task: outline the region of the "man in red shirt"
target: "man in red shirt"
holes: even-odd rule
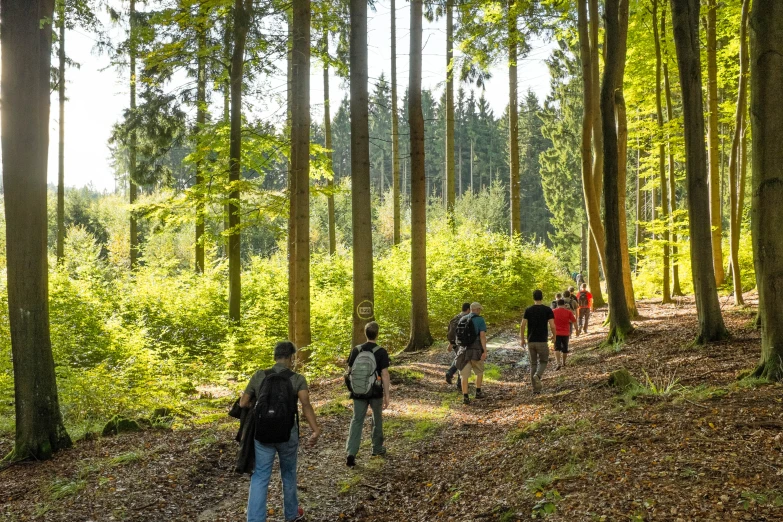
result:
[[[582,283],[579,291],[576,296],[578,307],[577,337],[583,330],[586,334],[590,315],[593,307],[593,296],[587,289],[587,283]]]
[[[555,334],[555,354],[557,365],[555,369],[556,371],[565,366],[570,336],[570,331],[571,325],[577,322],[576,318],[570,308],[567,308],[565,298],[558,300],[558,308],[554,310]]]

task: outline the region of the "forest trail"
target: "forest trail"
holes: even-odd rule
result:
[[[692,299],[672,305],[641,301],[636,333],[624,346],[603,348],[598,345],[605,338],[604,310],[594,314],[591,334],[574,338],[568,367],[560,371],[546,370],[542,395],[531,394],[526,357],[519,345],[515,323],[491,328],[485,399],[462,405],[460,394],[442,378],[451,357],[442,344],[424,353],[395,355],[392,364],[392,404],[385,414],[387,458],[369,458],[368,431],[354,470],[346,468],[343,449],[351,414],[340,377],[311,384],[311,394],[325,432],[315,449],[300,449],[299,471],[300,499],[311,521],[494,520],[528,520],[534,517],[563,520],[782,520],[783,512],[783,385],[737,379],[741,371],[753,367],[758,358],[759,333],[752,328],[754,313],[725,308],[725,316],[734,340],[701,348],[689,348],[696,317]],[[216,404],[228,405],[230,397],[215,398],[215,412],[174,431],[149,431],[81,442],[46,463],[18,465],[0,472],[0,519],[5,520],[97,521],[112,520],[243,521],[249,477],[233,473],[236,426]],[[625,366],[645,387],[624,394],[606,386],[609,372]],[[282,521],[279,477],[274,475],[270,493],[271,521]]]

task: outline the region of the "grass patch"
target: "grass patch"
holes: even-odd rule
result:
[[[412,428],[403,432],[403,436],[412,441],[422,441],[431,438],[436,435],[442,426],[440,423],[430,420],[423,420],[417,421],[413,424]]]
[[[394,366],[389,368],[390,379],[391,383],[396,385],[405,384],[412,384],[424,378],[424,373],[405,366]]]
[[[344,480],[339,482],[339,493],[343,495],[347,494],[360,483],[362,479],[361,475],[356,474]]]
[[[111,467],[121,466],[140,461],[143,457],[143,453],[138,451],[131,451],[126,453],[120,454],[108,460],[108,462]]]
[[[484,381],[493,382],[500,380],[502,374],[501,369],[498,365],[487,363],[489,364],[485,364],[484,374],[483,377]]]
[[[215,434],[211,433],[207,433],[202,436],[194,440],[191,444],[191,452],[198,453],[219,442],[218,438]]]
[[[316,412],[318,416],[336,416],[350,413],[351,411],[347,406],[348,401],[339,399],[335,399],[327,402],[318,408]]]
[[[693,401],[703,401],[721,398],[729,394],[729,390],[723,387],[719,387],[704,385],[700,385],[695,387],[682,387],[680,390],[680,396],[681,398]]]
[[[529,493],[543,492],[551,486],[557,480],[556,476],[547,473],[528,478],[525,482],[525,487]]]
[[[762,378],[747,376],[731,384],[730,388],[738,390],[742,390],[753,389],[766,385],[773,384],[770,380]]]
[[[740,501],[739,503],[743,509],[747,510],[751,509],[755,506],[783,507],[783,492],[774,490],[760,493],[749,491],[743,491],[740,496]]]
[[[82,479],[73,480],[71,479],[56,479],[47,486],[47,495],[52,500],[58,500],[75,495],[83,490],[87,486],[87,481]]]
[[[528,438],[533,435],[533,433],[541,429],[548,427],[548,425],[556,423],[561,416],[557,414],[547,414],[540,420],[528,424],[520,428],[509,431],[506,437],[506,441],[511,444]]]

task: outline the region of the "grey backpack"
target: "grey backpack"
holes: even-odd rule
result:
[[[354,397],[360,399],[368,399],[373,398],[373,393],[377,378],[377,364],[374,354],[381,348],[377,346],[371,350],[360,350],[349,371],[349,384]]]

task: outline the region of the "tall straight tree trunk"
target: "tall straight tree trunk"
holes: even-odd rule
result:
[[[136,108],[136,8],[136,0],[130,0],[129,11],[129,53],[130,111],[134,112]],[[137,186],[135,182],[137,155],[137,135],[135,128],[131,130],[129,142],[129,164],[128,173],[129,201],[130,205],[135,204],[137,197]],[[137,220],[135,212],[132,208],[130,214],[129,249],[131,270],[136,268],[138,260],[138,241]]]
[[[240,180],[241,172],[242,123],[241,118],[243,72],[246,38],[250,22],[252,0],[235,0],[234,9],[234,42],[231,60],[230,79],[231,93],[229,179],[230,184],[228,222],[229,227],[228,246],[229,274],[229,319],[238,325],[241,317],[241,252],[240,219],[240,192],[237,186]]]
[[[740,73],[738,85],[738,98],[735,119],[736,123],[732,143],[729,165],[730,221],[730,254],[735,302],[736,306],[744,305],[742,290],[742,280],[739,262],[739,245],[743,203],[740,199],[740,188],[739,181],[741,146],[745,123],[745,115],[747,111],[747,80],[748,66],[747,27],[750,5],[750,0],[743,0],[740,33],[740,51],[739,55]]]
[[[445,153],[446,187],[446,205],[449,222],[454,226],[455,184],[454,123],[455,107],[454,109],[453,62],[453,0],[446,0],[446,47],[447,68],[446,91],[446,120]]]
[[[635,254],[635,262],[634,269],[635,273],[638,271],[640,254],[638,249],[641,243],[641,223],[642,209],[640,169],[640,160],[641,152],[638,135],[637,137],[636,149],[636,153],[635,194],[635,238],[634,242],[637,250]]]
[[[3,106],[2,121],[2,170],[5,199],[8,310],[10,325],[15,397],[15,444],[11,459],[48,459],[55,452],[71,445],[60,411],[49,325],[47,243],[47,165],[49,138],[50,82],[53,0],[27,1],[0,0],[0,54],[2,58],[2,76],[0,80],[0,102]]]
[[[674,37],[682,89],[685,139],[686,169],[688,193],[692,275],[699,322],[699,330],[696,340],[697,344],[725,339],[728,334],[722,318],[712,260],[712,245],[709,216],[710,205],[705,138],[699,32],[700,0],[672,0],[672,14],[674,29]]]
[[[633,328],[625,298],[623,271],[621,228],[620,224],[619,171],[618,141],[615,99],[616,91],[623,80],[620,74],[623,68],[624,53],[621,48],[623,44],[620,11],[620,0],[605,0],[606,34],[605,38],[606,54],[606,61],[601,92],[601,110],[602,118],[604,162],[604,209],[606,233],[606,271],[607,290],[611,296],[609,317],[610,332],[606,342],[611,343],[623,340]],[[626,25],[628,20],[627,16],[623,18]]]
[[[331,172],[331,176],[327,181],[328,194],[327,199],[329,250],[330,255],[336,254],[336,233],[334,192],[334,179],[332,143],[329,80],[329,63],[327,58],[324,63],[323,83],[324,85],[324,122],[325,144],[327,151],[328,168]],[[324,53],[328,58],[328,43],[329,33],[328,29],[324,29],[323,40],[323,49]]]
[[[620,27],[618,49],[620,55],[617,74],[618,80],[615,91],[615,95],[618,141],[618,203],[622,268],[622,274],[624,285],[626,304],[630,317],[635,318],[638,314],[635,299],[630,263],[630,256],[628,246],[628,239],[626,205],[627,175],[628,134],[627,111],[623,88],[627,50],[627,43],[629,12],[628,0],[619,0],[619,23]]]
[[[430,333],[427,303],[426,228],[426,209],[427,201],[425,167],[425,146],[424,123],[422,108],[421,81],[422,67],[422,0],[411,0],[410,27],[409,110],[410,145],[411,161],[411,332],[406,351],[415,351],[432,345],[433,340]]]
[[[59,71],[59,82],[58,86],[59,100],[59,112],[58,175],[57,198],[57,229],[56,252],[58,263],[62,263],[64,256],[64,239],[65,235],[64,212],[64,163],[65,109],[65,70],[66,60],[65,47],[66,9],[65,0],[59,0],[57,7],[59,20],[59,47],[58,51]]]
[[[656,110],[659,135],[659,144],[658,148],[659,158],[659,174],[661,189],[661,218],[667,224],[663,236],[664,243],[663,248],[663,276],[662,303],[671,303],[670,276],[670,236],[668,228],[668,204],[666,170],[666,148],[664,140],[664,125],[662,91],[662,61],[661,40],[658,29],[658,0],[653,0],[652,16],[656,58]],[[665,18],[665,6],[661,18]]]
[[[672,286],[672,295],[682,297],[683,293],[680,287],[679,276],[679,265],[678,256],[677,235],[674,224],[674,213],[677,209],[676,196],[676,177],[674,155],[672,151],[673,148],[671,134],[667,134],[668,156],[668,164],[669,200],[667,203],[669,211],[669,219],[671,250]],[[662,64],[663,77],[665,92],[667,112],[667,122],[671,123],[674,119],[671,87],[670,83],[668,66],[669,60],[668,46],[666,42],[667,31],[666,26],[667,16],[665,13],[661,18],[661,39],[665,58]]]
[[[708,81],[707,99],[708,103],[708,132],[707,136],[708,144],[710,209],[713,264],[717,286],[723,285],[725,279],[722,251],[722,235],[720,177],[720,159],[721,155],[718,125],[719,120],[718,105],[717,27],[717,0],[707,0],[707,41],[706,50]]]
[[[310,89],[311,5],[310,0],[293,0],[292,96],[291,135],[291,163],[292,175],[296,180],[296,222],[296,302],[295,331],[296,344],[301,349],[309,345],[311,341],[310,306],[310,191],[309,174],[310,156],[309,152],[310,138]],[[298,366],[305,364],[309,357],[309,350],[301,350],[297,362]]]
[[[783,106],[780,89],[783,84],[783,4],[776,0],[754,0],[750,24],[751,30],[751,105],[750,109],[753,138],[752,157],[752,234],[754,246],[754,260],[759,292],[759,312],[762,334],[761,361],[754,375],[773,380],[783,379],[783,235],[780,230],[783,225],[783,150]]]
[[[371,210],[368,97],[367,7],[367,0],[350,0],[350,68],[351,152],[353,258],[353,342],[355,346],[365,341],[364,328],[367,322],[374,320],[374,293]]]
[[[401,213],[399,139],[397,80],[396,57],[396,5],[395,0],[391,0],[391,71],[392,133],[392,177],[393,187],[392,191],[393,199],[393,244],[399,244],[401,240]]]
[[[198,29],[197,78],[196,111],[196,142],[200,142],[200,136],[206,124],[207,101],[206,94],[207,29],[205,21]],[[203,274],[205,266],[205,249],[204,242],[205,222],[205,208],[203,192],[204,188],[203,166],[201,161],[197,161],[195,168],[195,180],[198,196],[196,207],[195,248],[195,271]],[[202,10],[200,16],[207,16]]]
[[[290,150],[286,159],[289,203],[288,236],[287,246],[288,250],[288,334],[290,340],[296,344],[296,301],[297,288],[296,259],[296,221],[297,215],[296,178],[293,173]],[[286,115],[285,134],[291,144],[293,93],[293,12],[290,8],[286,13],[287,21],[287,62],[286,66],[287,74],[287,106]]]
[[[509,157],[510,179],[510,213],[511,223],[510,232],[512,236],[521,233],[521,217],[519,159],[518,114],[518,90],[517,67],[518,32],[515,5],[515,0],[509,0],[508,7],[508,42],[509,76]]]

